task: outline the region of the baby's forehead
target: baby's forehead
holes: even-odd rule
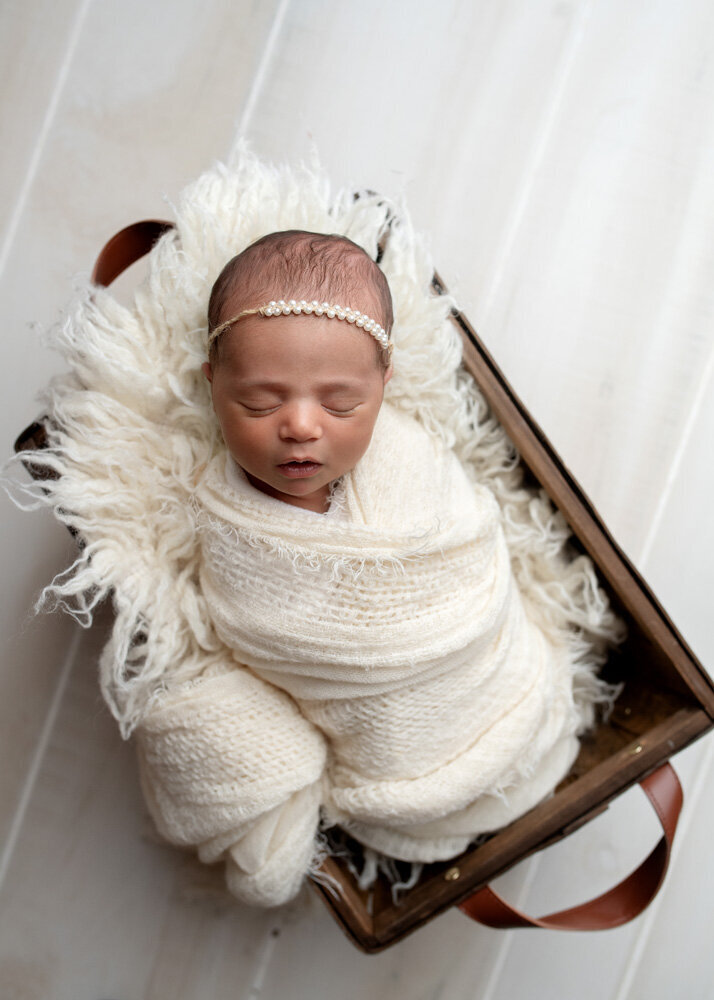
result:
[[[248,316],[226,331],[223,342],[222,363],[227,364],[237,378],[244,380],[258,379],[271,372],[294,372],[299,379],[309,375],[328,375],[331,381],[354,381],[366,377],[371,378],[375,370],[381,370],[381,349],[376,340],[366,331],[351,323],[303,314],[289,314],[272,317],[256,315]]]

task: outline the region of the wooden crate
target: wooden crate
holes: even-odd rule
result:
[[[454,312],[452,318],[464,340],[464,365],[476,381],[492,411],[518,449],[526,482],[543,487],[571,526],[575,545],[592,558],[615,611],[628,623],[628,639],[610,658],[603,671],[608,679],[626,683],[609,720],[583,739],[576,763],[553,796],[481,844],[451,861],[425,866],[418,884],[394,903],[388,886],[380,881],[369,894],[359,890],[344,861],[330,856],[321,867],[340,891],[315,883],[333,914],[356,946],[371,953],[388,947],[471,894],[531,854],[564,837],[607,808],[609,802],[714,726],[714,685],[643,579],[606,529],[592,505],[525,408],[462,313]],[[146,220],[122,230],[106,246],[95,265],[93,280],[104,287],[145,252],[173,224],[158,220]],[[45,447],[45,428],[41,422],[29,426],[14,444],[18,452]],[[28,470],[39,479],[52,474],[27,462]],[[438,295],[446,290],[437,274],[432,287]]]
[[[609,659],[603,671],[608,680],[625,682],[611,717],[583,739],[578,759],[553,796],[479,845],[450,861],[425,866],[418,884],[394,903],[389,886],[380,881],[370,893],[360,890],[345,863],[335,856],[324,861],[322,871],[340,886],[338,892],[314,883],[330,910],[353,942],[364,951],[377,953],[463,900],[529,855],[566,836],[606,809],[609,802],[714,726],[714,684],[633,565],[612,538],[597,513],[544,434],[523,405],[462,313],[452,314],[464,341],[464,363],[496,416],[519,451],[526,481],[544,488],[569,523],[575,537],[574,544],[591,557],[615,612],[627,621],[628,639]],[[437,274],[432,284],[437,294],[446,292]]]

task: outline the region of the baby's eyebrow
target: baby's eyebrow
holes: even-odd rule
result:
[[[285,388],[282,383],[265,380],[243,379],[240,378],[235,380],[235,384],[241,388],[251,388],[275,390],[279,390]]]
[[[352,391],[361,389],[363,387],[362,383],[356,380],[351,382],[350,380],[342,382],[338,381],[325,382],[317,387],[324,391]]]
[[[238,379],[236,384],[242,389],[253,389],[273,391],[282,391],[291,387],[277,381],[265,380]],[[358,391],[364,387],[361,382],[357,380],[348,380],[344,381],[328,381],[314,386],[319,391],[323,392]]]

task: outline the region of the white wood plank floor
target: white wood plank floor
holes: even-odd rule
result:
[[[305,158],[315,144],[337,187],[349,183],[404,196],[419,227],[428,232],[437,266],[516,388],[705,665],[714,663],[710,597],[714,591],[714,461],[714,8],[708,0],[442,0],[359,0],[160,0],[150,5],[132,0],[7,0],[1,7],[0,287],[6,324],[1,371],[4,449],[36,414],[35,395],[59,362],[42,349],[37,331],[55,320],[104,239],[130,220],[160,213],[186,183],[244,133],[267,158]],[[714,953],[709,942],[714,876],[707,843],[714,818],[714,741],[709,736],[677,758],[687,798],[675,859],[663,892],[648,912],[628,927],[596,935],[490,931],[450,912],[383,955],[367,957],[352,949],[310,891],[280,912],[253,912],[229,900],[216,873],[154,841],[141,803],[132,755],[100,701],[94,668],[107,620],[82,635],[58,616],[33,619],[28,612],[38,591],[72,555],[62,529],[36,514],[20,514],[3,500],[0,701],[0,880],[0,996],[16,1000],[166,1000],[328,997],[463,1000],[660,1000],[714,996]],[[641,795],[633,791],[578,834],[502,879],[503,891],[538,912],[605,887],[629,870],[658,835]]]

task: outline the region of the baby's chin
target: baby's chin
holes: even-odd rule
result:
[[[288,481],[284,490],[261,480],[244,470],[247,478],[251,484],[262,493],[289,505],[321,513],[326,512],[329,506],[330,489],[331,483],[316,486],[305,479]]]

